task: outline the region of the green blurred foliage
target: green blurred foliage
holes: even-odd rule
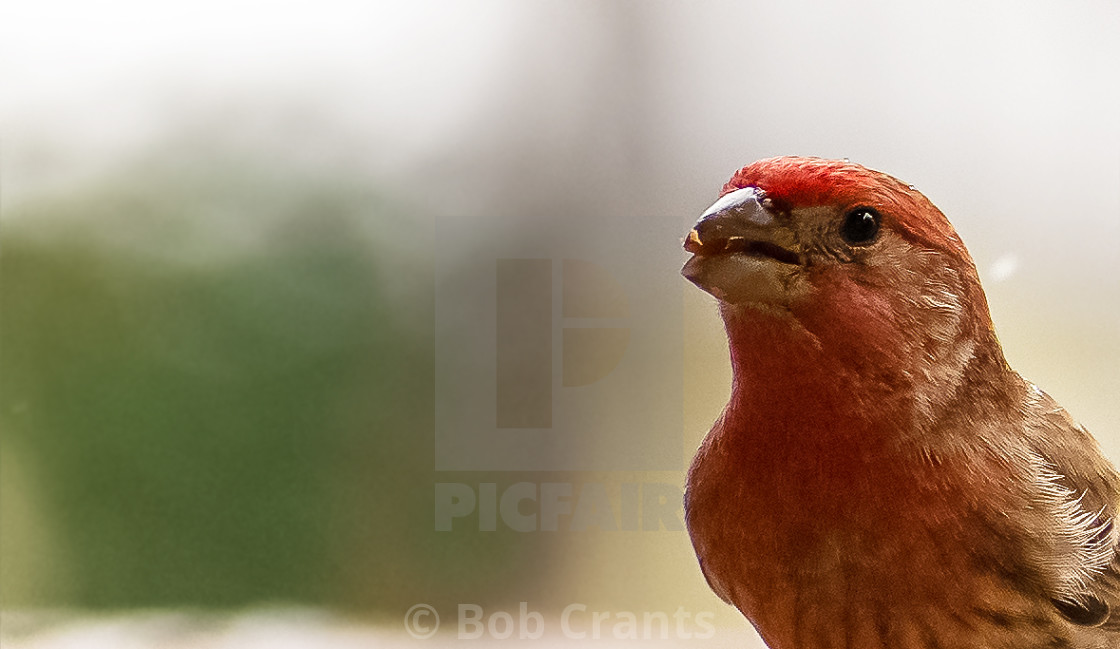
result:
[[[167,154],[81,189],[39,198],[8,210],[0,266],[0,428],[3,540],[0,546],[0,606],[12,607],[229,607],[274,602],[326,605],[368,614],[393,613],[415,601],[452,602],[506,589],[544,551],[508,534],[438,534],[433,531],[433,403],[431,262],[393,237],[407,229],[415,242],[421,223],[354,179],[270,167],[258,160]]]

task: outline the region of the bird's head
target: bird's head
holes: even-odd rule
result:
[[[795,157],[763,159],[739,170],[723,188],[721,197],[701,216],[683,245],[692,255],[681,272],[689,280],[718,299],[732,340],[732,355],[776,356],[787,352],[772,333],[796,330],[818,347],[842,358],[842,365],[875,371],[896,370],[899,375],[928,374],[947,356],[969,355],[981,338],[992,337],[987,305],[971,257],[948,220],[928,199],[911,186],[885,174],[845,161]]]

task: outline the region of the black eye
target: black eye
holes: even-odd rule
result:
[[[841,235],[846,242],[852,245],[865,245],[874,241],[878,234],[880,226],[880,216],[874,209],[863,207],[852,209],[846,216],[840,230]]]

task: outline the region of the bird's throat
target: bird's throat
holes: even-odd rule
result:
[[[728,415],[747,420],[775,422],[790,431],[802,430],[817,437],[849,434],[863,436],[877,424],[876,420],[911,416],[909,402],[913,392],[913,382],[902,364],[901,353],[882,344],[874,349],[860,349],[860,345],[838,345],[809,328],[792,313],[737,308],[724,310],[733,372],[732,396],[728,406]],[[840,440],[821,439],[826,444]]]

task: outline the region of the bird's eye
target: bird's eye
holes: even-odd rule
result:
[[[840,229],[841,235],[846,242],[852,245],[865,245],[875,241],[880,228],[880,216],[873,208],[859,207],[848,212]]]

